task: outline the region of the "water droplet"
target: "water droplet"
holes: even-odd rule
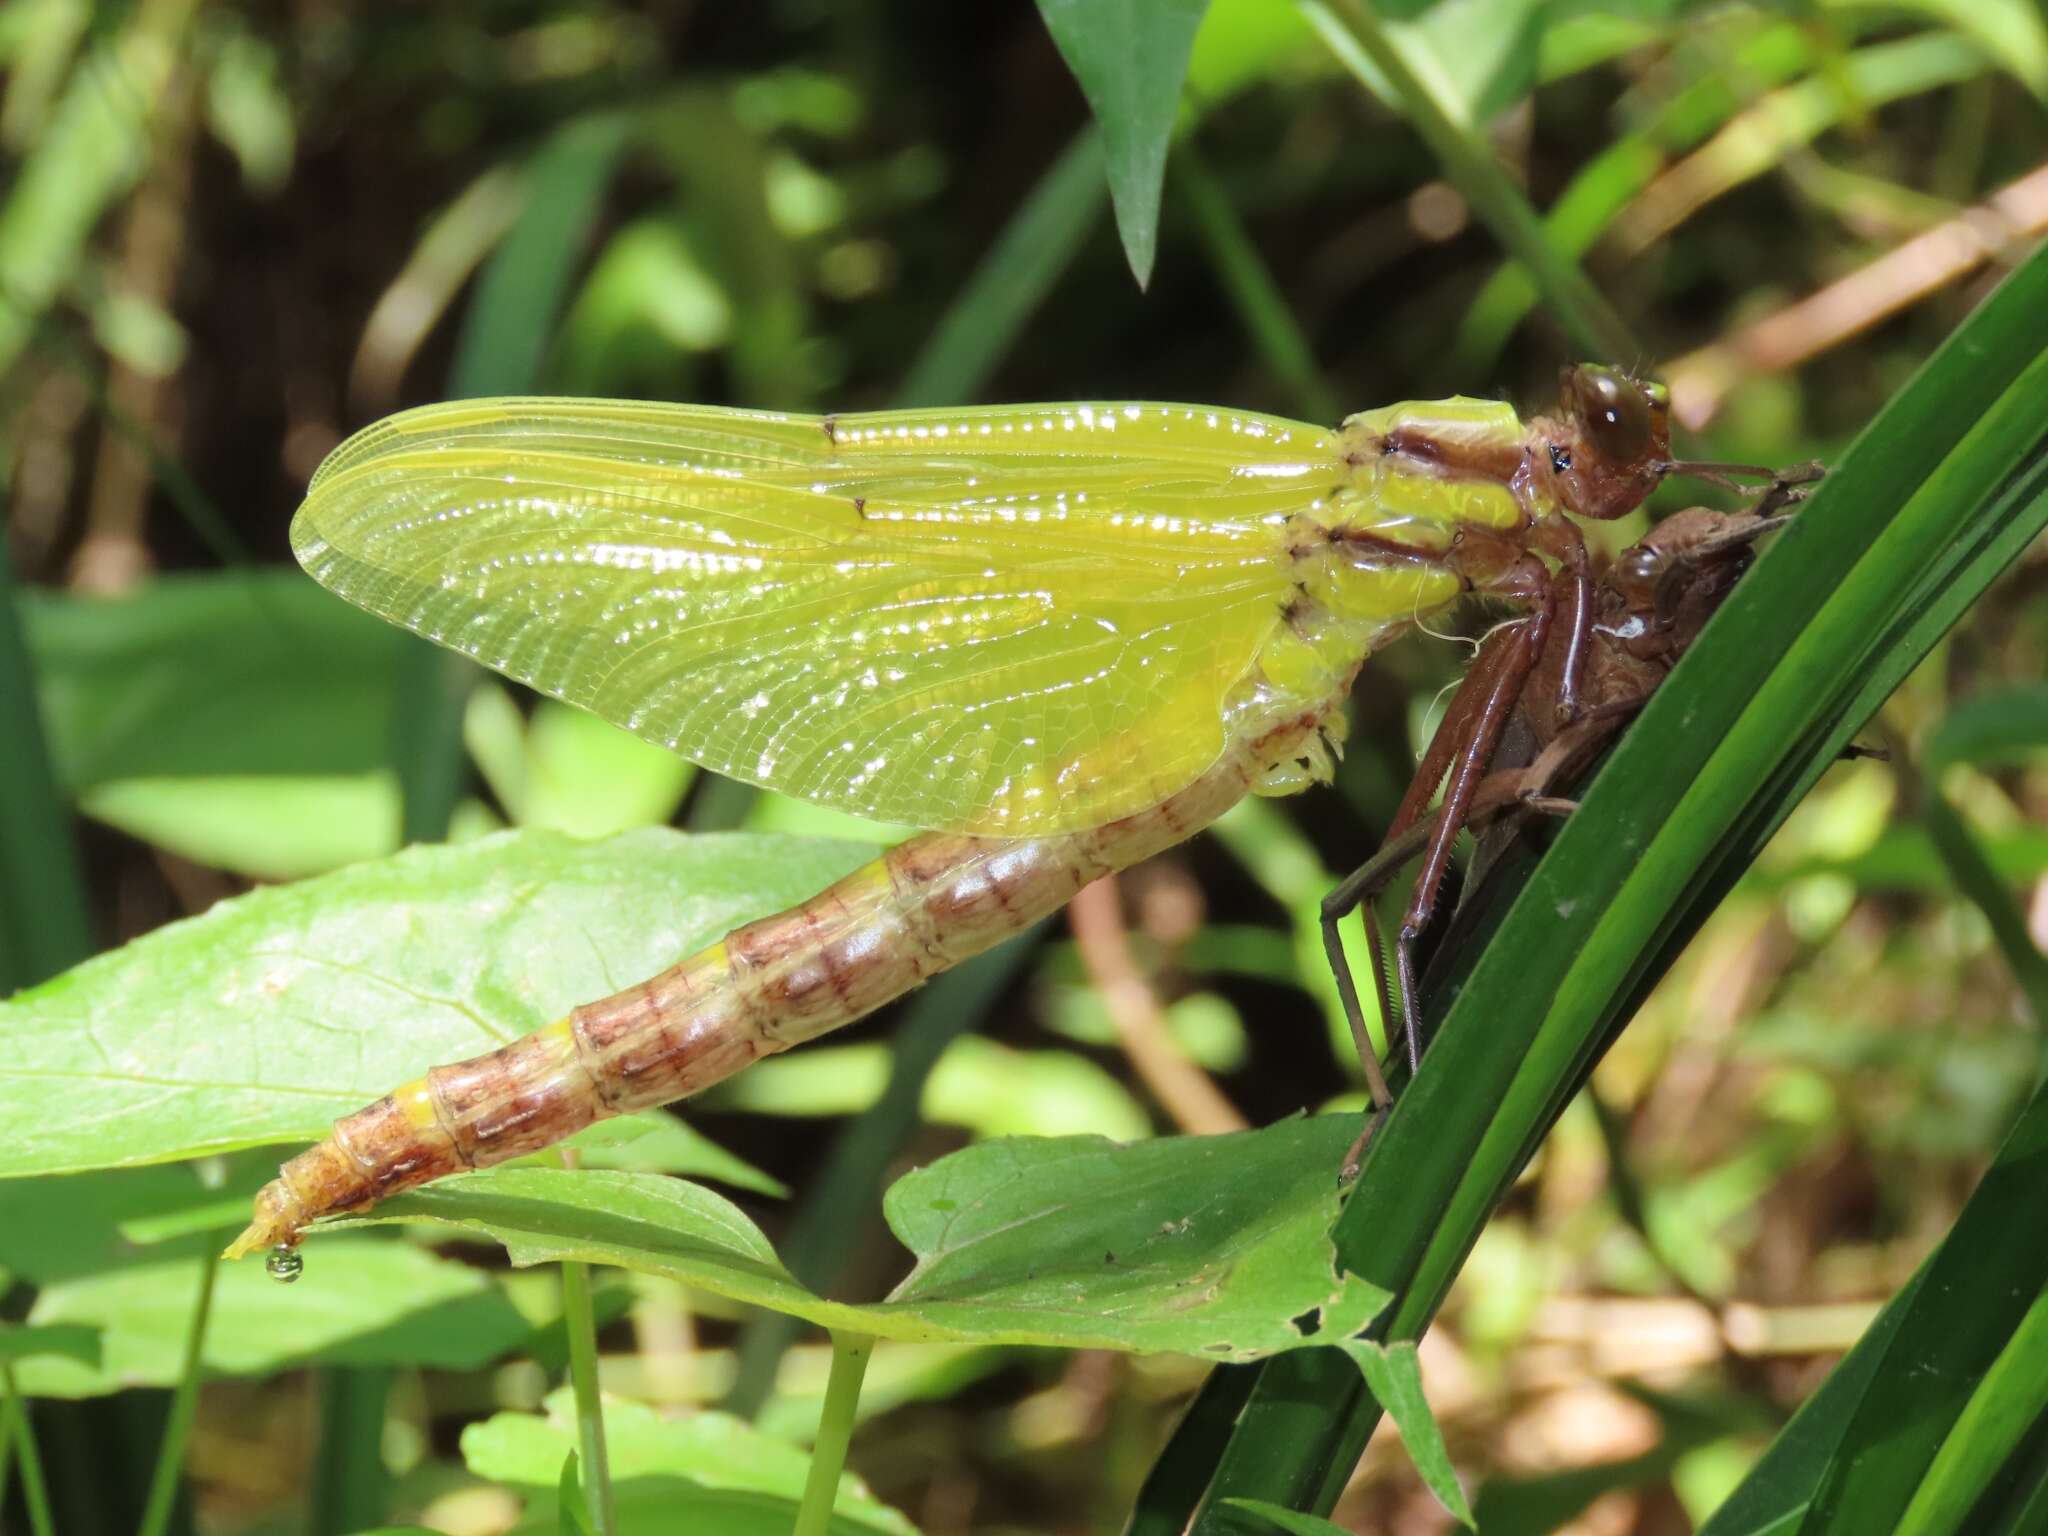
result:
[[[305,1267],[303,1256],[292,1246],[279,1244],[266,1259],[266,1270],[272,1278],[281,1284],[290,1284],[300,1277]]]

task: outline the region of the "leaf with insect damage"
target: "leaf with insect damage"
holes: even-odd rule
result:
[[[371,1220],[422,1219],[482,1232],[504,1243],[517,1265],[576,1259],[661,1275],[821,1324],[901,1340],[945,1340],[1182,1353],[1220,1360],[1251,1359],[1356,1333],[1383,1305],[1379,1290],[1335,1269],[1327,1232],[1340,1202],[1336,1174],[1358,1129],[1352,1116],[1293,1119],[1253,1132],[1119,1144],[1097,1137],[1023,1138],[982,1143],[904,1177],[887,1194],[885,1214],[916,1262],[909,1276],[880,1304],[857,1306],[825,1300],[795,1281],[751,1220],[721,1197],[691,1185],[639,1175],[526,1169],[467,1174],[383,1204]]]

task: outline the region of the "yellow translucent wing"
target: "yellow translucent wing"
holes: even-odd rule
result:
[[[393,417],[351,438],[324,463],[291,530],[295,551],[314,577],[353,602],[732,777],[883,820],[985,834],[1032,835],[1094,825],[1157,803],[1211,766],[1224,747],[1223,702],[1280,620],[1291,585],[1283,523],[1336,481],[1333,433],[1273,418],[1166,404],[1029,406],[813,417],[670,405],[559,399],[491,399],[426,408]]]

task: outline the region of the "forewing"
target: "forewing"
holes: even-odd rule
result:
[[[729,776],[879,819],[986,834],[1031,835],[1096,824],[1156,803],[1211,766],[1224,747],[1223,702],[1278,622],[1290,587],[1283,523],[1333,483],[1332,435],[1278,419],[1171,405],[1050,406],[810,417],[670,405],[504,398],[431,407],[394,417],[351,438],[324,463],[291,530],[301,563],[349,600]]]

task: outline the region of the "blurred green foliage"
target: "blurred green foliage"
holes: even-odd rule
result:
[[[283,566],[288,515],[320,455],[356,425],[410,402],[531,388],[796,408],[1097,396],[1216,401],[1308,417],[1453,391],[1545,404],[1558,364],[1594,347],[1669,378],[1692,453],[1775,463],[1837,454],[2048,225],[2048,27],[2033,0],[1612,5],[1504,0],[1002,6],[521,0],[491,7],[243,8],[177,0],[0,3],[0,460],[9,493],[0,572],[0,986],[26,986],[248,887],[376,859],[412,833],[609,836],[673,822],[885,840],[901,834],[746,795],[552,705],[536,706],[336,606]],[[1950,1233],[1985,1166],[2033,1168],[2042,1054],[2045,568],[2030,548],[1900,684],[1865,735],[1892,755],[1832,768],[1704,923],[1484,1230],[1421,1349],[1422,1382],[1486,1531],[1674,1529],[1760,1530],[1829,1479],[1811,1518],[1854,1521],[1902,1496],[1836,1444],[1913,1397],[1927,1348],[1985,1375],[1948,1393],[1968,1432],[1932,1446],[1914,1529],[1989,1529],[2042,1508],[2041,1437],[2039,1317],[1974,1348],[1934,1286],[1988,1273]],[[552,1283],[376,1233],[331,1240],[298,1291],[235,1271],[219,1280],[195,1420],[166,1463],[186,1481],[162,1528],[224,1533],[340,1530],[309,1469],[381,1466],[382,1516],[452,1533],[550,1528],[575,1413],[532,1361],[565,1359]],[[588,1163],[724,1177],[810,1291],[866,1302],[903,1275],[878,1209],[892,1175],[989,1134],[1176,1128],[1057,930],[990,967],[892,1017],[692,1111],[700,1137],[588,1151]],[[192,1307],[197,1257],[239,1210],[262,1157],[0,1184],[0,1526],[87,1532],[133,1529]],[[1330,875],[1369,854],[1460,648],[1412,642],[1368,667],[1337,792],[1257,806],[1125,880],[1135,955],[1182,1047],[1254,1125],[1356,1098],[1312,911]],[[1202,1375],[1187,1359],[884,1343],[874,1365],[838,1529],[1021,1532],[1112,1528],[1172,1480],[1153,1460]],[[643,1273],[597,1297],[621,1528],[787,1529],[822,1388],[821,1351],[722,1297]],[[1432,1494],[1382,1436],[1331,1492],[1341,1529],[1443,1528]],[[2001,1175],[1956,1231],[2040,1230],[2039,1181]],[[1229,1436],[1243,1389],[1212,1376],[1184,1433]],[[0,1107],[32,1127],[57,1097],[0,1060]],[[167,1006],[164,1039],[223,1041]],[[62,1133],[90,1145],[89,1110],[65,1105]],[[1842,1375],[1815,1386],[1895,1294]]]

